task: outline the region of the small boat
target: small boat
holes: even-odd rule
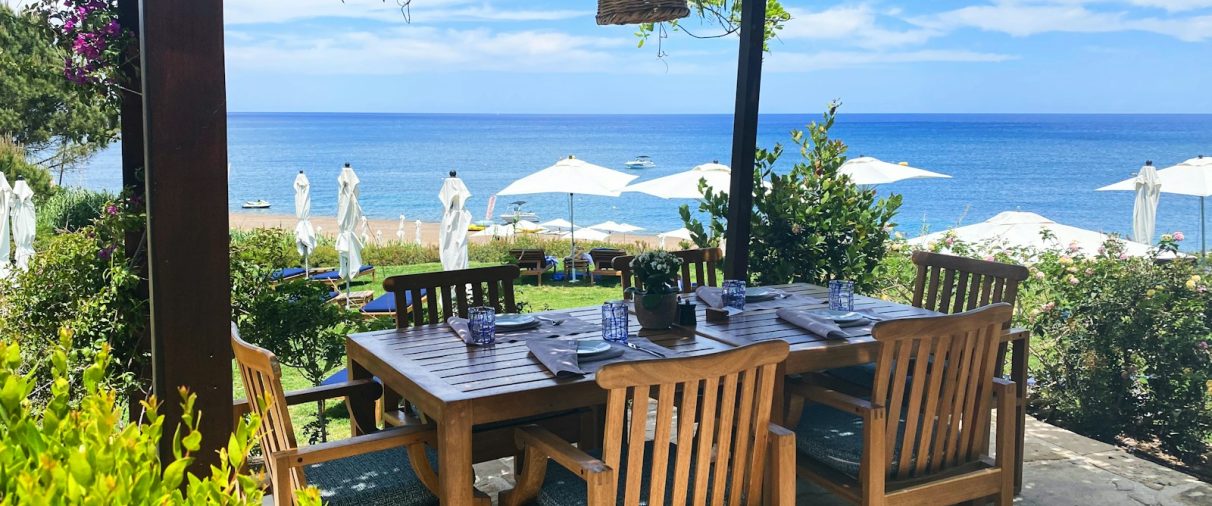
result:
[[[521,207],[527,203],[524,201],[516,201],[509,204],[513,208],[499,216],[501,223],[506,224],[512,224],[522,220],[537,222],[539,217],[536,213],[524,210]]]
[[[649,156],[645,155],[639,155],[634,159],[625,163],[625,166],[630,169],[641,169],[652,168],[656,166]]]
[[[271,204],[267,201],[263,199],[258,199],[244,202],[241,208],[248,209],[267,209],[271,207]]]

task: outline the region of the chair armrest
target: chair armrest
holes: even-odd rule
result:
[[[290,450],[275,452],[272,456],[277,464],[289,467],[300,467],[347,457],[354,455],[370,453],[390,448],[426,443],[433,444],[436,440],[436,432],[431,424],[426,426],[408,426],[383,430],[375,433],[312,445]]]
[[[567,469],[586,479],[591,474],[608,471],[609,467],[602,461],[593,457],[547,430],[537,425],[531,425],[515,429],[515,440],[520,450],[534,449]]]
[[[1015,382],[1001,377],[994,377],[992,380],[994,392],[999,396],[1004,394],[1013,399],[1017,395]]]
[[[295,405],[338,397],[350,397],[361,396],[372,399],[376,399],[382,395],[382,385],[370,379],[360,379],[331,385],[325,385],[286,392],[285,396],[287,406]],[[233,409],[237,417],[249,412],[250,406],[247,399],[238,399],[233,402]]]
[[[1018,340],[1024,337],[1029,337],[1030,333],[1030,330],[1020,327],[1012,327],[1005,331],[1002,337],[1002,342],[1010,342]]]
[[[788,394],[800,396],[806,400],[826,405],[832,408],[866,417],[880,409],[879,405],[866,400],[860,399],[851,395],[817,385],[798,381],[786,381],[785,388]]]
[[[791,506],[795,505],[796,474],[795,433],[777,424],[772,423],[768,425],[769,439],[769,470],[768,475],[771,482],[766,486],[770,492],[769,504],[777,506]]]

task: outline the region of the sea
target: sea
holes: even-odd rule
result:
[[[607,167],[629,172],[623,163],[639,155],[650,155],[656,167],[631,171],[643,180],[679,172],[714,160],[730,163],[732,115],[570,115],[273,113],[230,113],[229,118],[229,208],[234,212],[293,213],[293,178],[303,169],[312,181],[313,215],[336,215],[337,174],[344,163],[351,163],[361,179],[361,204],[370,218],[437,221],[442,213],[437,193],[448,172],[455,169],[474,195],[468,204],[475,220],[485,219],[488,198],[515,180],[570,155]],[[905,199],[897,219],[898,229],[910,236],[985,220],[1007,209],[1035,212],[1060,223],[1107,232],[1130,233],[1133,192],[1095,192],[1096,188],[1132,177],[1147,159],[1162,168],[1202,154],[1212,155],[1212,115],[927,114],[840,114],[830,134],[846,143],[850,157],[866,155],[947,174],[953,178],[905,181],[878,187],[880,194],[900,193]],[[653,234],[682,227],[677,208],[692,201],[666,200],[638,193],[624,193],[620,198],[576,196],[576,224],[589,225],[608,220],[635,225]],[[820,118],[819,113],[762,115],[759,122],[759,146],[769,148],[780,142],[786,148],[776,170],[786,170],[802,158],[790,132]],[[1157,234],[1181,231],[1194,240],[1198,235],[1200,208],[1199,198],[1163,194],[1157,215]],[[119,147],[114,145],[65,177],[65,184],[112,190],[121,188]],[[500,216],[517,199],[542,220],[568,217],[568,197],[562,193],[497,198],[494,215]],[[243,211],[242,202],[266,199],[273,205],[268,211]]]

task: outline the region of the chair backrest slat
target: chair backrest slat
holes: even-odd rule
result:
[[[268,455],[286,450],[297,449],[297,444],[281,381],[281,369],[275,355],[269,351],[246,342],[241,339],[234,323],[232,323],[230,338],[234,355],[251,411],[260,417],[259,440],[263,454]],[[300,469],[294,469],[291,474],[290,490],[298,490],[306,485],[306,480]],[[265,464],[269,476],[274,476],[274,460],[266,457]],[[263,407],[262,401],[268,402]]]
[[[1014,306],[1019,284],[1028,277],[1028,270],[1023,266],[928,252],[919,251],[913,253],[912,260],[917,267],[912,302],[914,306],[948,314],[958,313],[995,303],[1004,302]]]
[[[397,328],[409,327],[409,319],[400,315],[406,311],[404,294],[410,293],[413,301],[412,325],[422,325],[442,322],[456,314],[466,318],[470,306],[492,306],[499,312],[517,312],[514,296],[514,281],[521,271],[514,265],[497,266],[450,271],[403,275],[386,278],[383,283],[384,289],[396,295]]]
[[[717,271],[723,260],[723,251],[718,248],[699,249],[676,251],[670,252],[684,261],[679,276],[680,288],[681,293],[693,293],[696,286],[719,286]],[[621,286],[625,290],[632,287],[639,289],[644,289],[639,279],[634,277],[630,265],[635,256],[620,256],[613,259],[613,269],[620,271],[622,280]]]
[[[603,459],[612,469],[622,469],[625,457],[628,471],[621,477],[623,504],[634,505],[646,500],[649,505],[755,504],[760,501],[766,464],[767,432],[770,420],[777,366],[788,354],[788,345],[782,341],[769,341],[710,355],[650,361],[624,362],[606,365],[598,372],[597,383],[608,392]],[[655,425],[651,459],[654,464],[647,488],[643,487],[643,469],[640,464],[647,448],[644,441],[649,419],[649,403],[654,394],[656,400]],[[632,416],[625,416],[629,402]],[[667,489],[670,494],[670,502],[665,501]],[[671,463],[668,455],[675,450]]]
[[[996,371],[997,353],[1003,326],[1010,320],[1012,311],[1009,303],[998,303],[956,315],[896,320],[878,323],[872,334],[879,344],[872,401],[887,408],[886,444],[888,477],[894,480],[914,478],[972,462],[986,453],[984,432],[988,431],[992,401],[992,382]]]

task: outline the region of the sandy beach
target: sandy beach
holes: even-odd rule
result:
[[[294,215],[261,213],[257,212],[231,212],[229,216],[230,227],[234,229],[247,230],[258,228],[277,228],[293,230],[296,222]],[[367,219],[373,242],[380,240],[386,243],[400,240],[397,236],[400,221],[396,220]],[[337,229],[337,221],[335,216],[311,216],[311,222],[320,235],[331,238]],[[615,233],[609,241],[620,244],[630,244],[636,241],[642,241],[653,246],[659,246],[660,240],[654,235],[629,233],[625,236]],[[421,222],[421,242],[426,245],[437,245],[439,223]],[[408,220],[404,228],[403,242],[415,242],[416,220]],[[471,237],[472,242],[489,242],[491,237]],[[665,247],[676,247],[676,240],[669,238]]]

